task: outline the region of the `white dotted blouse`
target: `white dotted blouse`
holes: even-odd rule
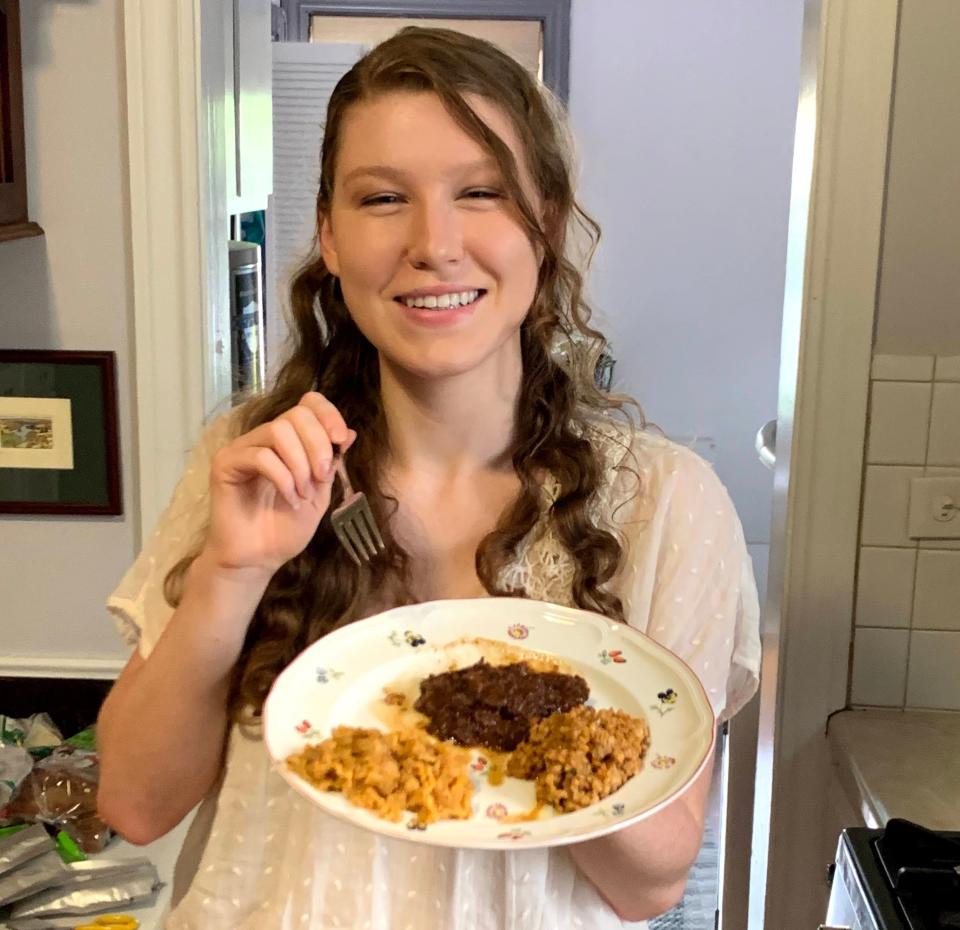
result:
[[[232,730],[222,779],[200,806],[178,861],[166,930],[431,930],[617,930],[644,924],[623,924],[576,868],[567,850],[476,851],[426,847],[376,836],[322,813],[297,796],[272,769],[261,741]],[[683,658],[701,678],[719,720],[732,716],[751,696],[757,687],[760,653],[756,586],[739,521],[729,497],[709,465],[689,450],[650,432],[636,432],[618,424],[602,423],[589,436],[606,460],[606,481],[595,507],[595,519],[616,530],[626,542],[625,559],[611,587],[623,600],[627,621]],[[167,508],[141,554],[107,602],[125,638],[148,657],[172,612],[161,594],[165,574],[202,531],[208,512],[208,477],[211,456],[231,435],[230,414],[214,422],[199,442]],[[501,577],[504,584],[536,599],[570,605],[574,562],[547,525],[542,533],[534,532]],[[557,492],[550,479],[543,488],[546,502]]]

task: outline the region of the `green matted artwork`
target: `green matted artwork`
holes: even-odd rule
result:
[[[122,515],[119,445],[118,441],[115,357],[113,352],[70,351],[0,350],[0,513],[86,515]]]

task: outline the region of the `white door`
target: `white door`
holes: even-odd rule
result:
[[[320,170],[320,151],[328,101],[337,82],[365,52],[365,45],[349,43],[277,42],[273,44],[273,194],[269,201],[267,214],[268,230],[266,248],[268,305],[270,309],[267,324],[268,367],[271,372],[276,370],[288,334],[286,316],[288,305],[287,294],[291,275],[313,248],[316,229],[316,199]]]
[[[804,0],[804,53],[794,163],[781,363],[771,559],[763,634],[763,659],[753,821],[749,915],[748,930],[802,930],[820,925],[826,913],[827,887],[824,877],[837,840],[827,820],[829,764],[825,734],[828,716],[846,704],[871,350],[875,313],[899,0]]]

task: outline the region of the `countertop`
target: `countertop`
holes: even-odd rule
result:
[[[878,710],[847,710],[836,714],[829,720],[828,737],[832,758],[845,793],[870,827],[882,826],[891,818],[904,818],[931,829],[960,831],[960,713],[944,711]]]

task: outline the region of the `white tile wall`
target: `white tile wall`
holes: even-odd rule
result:
[[[936,366],[935,379],[938,381],[960,381],[960,355],[954,356],[938,356],[936,360]]]
[[[872,368],[871,406],[863,498],[850,700],[853,705],[903,706],[960,710],[960,540],[911,540],[905,533],[910,478],[921,476],[960,475],[960,356],[876,356]]]
[[[960,631],[960,551],[927,550],[919,552],[917,561],[916,588],[913,609],[913,625],[919,629]],[[960,669],[956,673],[960,678]]]
[[[917,554],[915,549],[895,548],[861,547],[858,571],[856,606],[856,624],[863,626],[909,628],[914,595],[915,566]]]
[[[872,380],[929,381],[934,377],[934,356],[899,356],[878,354],[873,357],[872,366]]]
[[[865,478],[861,530],[861,544],[871,546],[905,547],[916,548],[916,541],[908,536],[908,512],[910,480],[923,475],[923,468],[885,465],[868,465]]]
[[[855,633],[851,688],[851,703],[860,705],[903,706],[907,664],[909,630],[857,628]]]
[[[923,465],[925,461],[928,436],[932,386],[931,382],[876,381],[872,384],[869,427],[868,462],[879,464]]]
[[[946,466],[960,466],[960,383],[935,383],[933,387],[933,398],[931,415],[929,445],[927,464]]]
[[[907,706],[960,710],[960,633],[952,632],[914,631],[911,636],[907,702]]]

